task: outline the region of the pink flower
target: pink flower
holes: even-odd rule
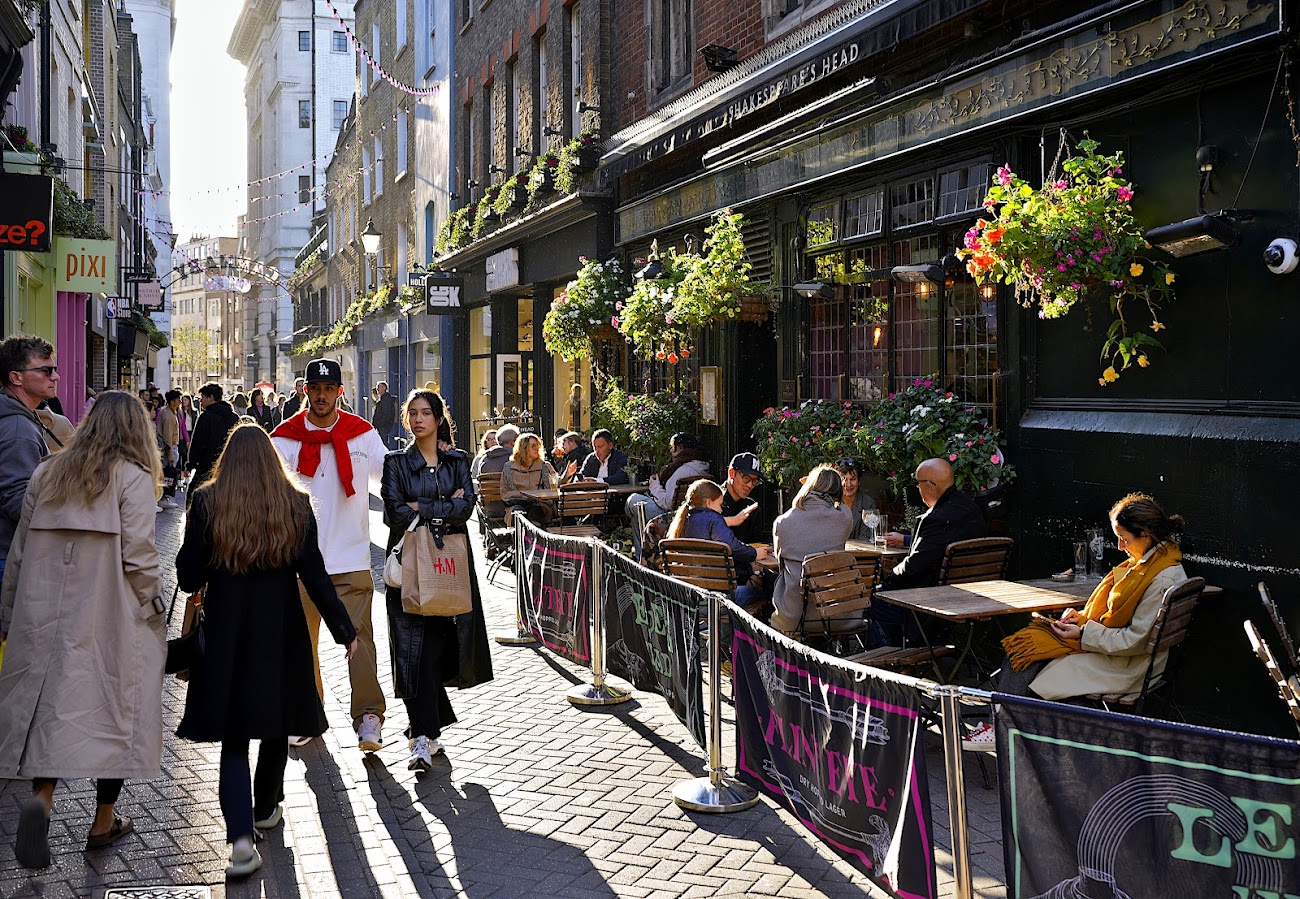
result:
[[[1006,187],[1010,185],[1012,181],[1012,173],[1008,166],[1004,165],[997,170],[996,177],[997,180],[1001,186]]]
[[[966,441],[964,445],[967,447],[970,447],[974,445],[972,441]]]
[[[619,320],[616,316],[611,318],[611,326],[617,329],[619,326]]]
[[[991,462],[996,465],[1001,463],[1001,457],[997,454],[993,454],[990,458]]]
[[[618,310],[622,310],[624,307],[624,303],[620,301],[615,303],[615,308]]]
[[[674,324],[674,316],[668,315],[665,320],[668,325]]]
[[[1129,202],[1133,196],[1133,192],[1129,187],[1122,186],[1117,189],[1117,197],[1122,202]]]
[[[578,260],[580,264],[584,264],[587,262],[587,258],[585,256],[579,255]]]
[[[1058,271],[1062,272],[1066,272],[1068,270],[1066,265],[1063,263],[1057,265]]]
[[[955,454],[950,454],[948,458],[950,462],[954,462],[957,460],[958,456]]]
[[[1057,181],[1053,183],[1052,187],[1057,190],[1065,190],[1068,186],[1068,182],[1062,179]]]

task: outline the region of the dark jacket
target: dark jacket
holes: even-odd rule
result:
[[[227,738],[284,739],[288,734],[315,736],[325,732],[327,723],[314,680],[311,646],[298,588],[299,578],[337,644],[346,645],[356,638],[356,631],[329,578],[319,548],[315,516],[311,517],[294,565],[280,569],[252,571],[239,576],[214,565],[206,490],[198,490],[189,513],[183,543],[175,562],[179,589],[190,592],[203,588],[206,644],[202,663],[191,672],[184,713],[176,735],[196,741],[219,741]]]
[[[287,419],[302,409],[304,401],[304,397],[300,395],[295,391],[291,396],[287,398],[282,410],[282,420]]]
[[[940,496],[934,507],[919,517],[916,531],[908,554],[881,583],[881,589],[902,589],[937,585],[943,557],[950,543],[987,536],[987,525],[979,508],[969,496],[953,486]]]
[[[389,437],[396,421],[396,401],[392,394],[387,392],[375,401],[375,407],[371,422],[374,428],[384,437]]]
[[[731,528],[736,537],[746,543],[759,542],[759,533],[767,533],[761,529],[761,519],[760,510],[756,510],[744,522],[736,525]],[[722,510],[723,518],[730,518],[757,502],[752,496],[742,499],[735,499],[724,484]]]
[[[682,536],[688,538],[712,540],[726,544],[730,547],[735,565],[738,584],[743,584],[749,580],[752,575],[752,566],[757,557],[757,550],[737,538],[726,522],[722,515],[704,506],[700,506],[689,510]]]
[[[264,403],[260,412],[255,404],[250,403],[247,414],[253,417],[256,422],[265,430],[269,433],[272,430],[280,423],[280,415],[278,411],[274,406]]]
[[[27,406],[7,394],[0,393],[0,561],[5,560],[20,518],[29,480],[37,465],[49,453],[36,416]]]
[[[213,403],[199,415],[195,425],[188,458],[188,467],[195,471],[194,483],[198,487],[208,480],[230,432],[240,420],[225,400]]]
[[[626,454],[617,449],[613,449],[608,460],[608,475],[603,482],[609,485],[621,485],[630,483],[630,479],[626,469],[628,458]],[[602,462],[593,451],[585,459],[579,470],[580,476],[584,478],[598,478]]]
[[[467,522],[475,506],[475,492],[469,471],[470,459],[461,449],[439,454],[439,466],[431,470],[415,442],[407,449],[386,454],[381,484],[385,523],[391,528],[385,551],[390,551],[417,514],[406,503],[419,502],[421,520],[442,519],[447,533],[468,535]],[[395,692],[398,697],[415,697],[425,628],[450,621],[456,629],[456,639],[446,644],[454,648],[440,664],[445,683],[464,689],[493,679],[493,675],[485,619],[471,550],[468,556],[472,606],[470,613],[447,619],[411,615],[402,610],[401,589],[385,588],[390,629],[389,640]],[[452,497],[457,490],[465,491],[461,498]]]

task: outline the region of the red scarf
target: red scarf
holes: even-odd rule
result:
[[[306,425],[306,409],[281,422],[273,431],[271,436],[286,438],[300,442],[302,446],[298,456],[297,471],[310,478],[314,476],[321,462],[321,446],[327,442],[333,445],[338,473],[347,496],[354,496],[353,473],[348,441],[369,431],[372,427],[365,419],[353,414],[339,410],[337,423],[330,430],[308,429]]]

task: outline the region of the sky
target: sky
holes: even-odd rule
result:
[[[178,242],[188,241],[192,235],[237,236],[236,217],[244,211],[247,162],[247,122],[243,92],[246,69],[226,52],[233,26],[244,3],[240,0],[176,0],[176,24],[171,62],[171,216]]]

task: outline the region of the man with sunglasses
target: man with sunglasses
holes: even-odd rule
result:
[[[35,411],[41,403],[55,396],[59,377],[53,358],[54,347],[39,336],[12,335],[0,343],[0,578],[2,578],[6,560],[21,513],[28,482],[37,465],[49,452]]]
[[[749,497],[762,480],[757,456],[751,453],[739,453],[732,458],[728,470],[728,478],[725,484],[721,512],[733,533],[744,543],[752,543],[759,539],[759,522],[752,514],[757,511],[757,503]]]

